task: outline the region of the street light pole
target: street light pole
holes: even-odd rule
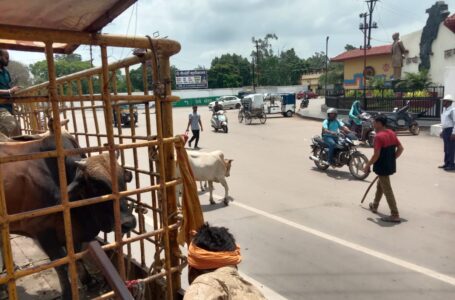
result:
[[[326,39],[326,50],[325,69],[325,96],[327,96],[327,87],[328,71],[328,46],[329,36],[327,36]]]

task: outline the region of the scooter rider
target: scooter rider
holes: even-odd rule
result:
[[[219,119],[218,116],[219,112],[223,110],[222,106],[220,105],[218,101],[216,101],[214,106],[213,109],[213,113],[212,118],[215,118],[218,126],[219,123]]]
[[[352,105],[349,114],[349,118],[351,122],[351,130],[356,133],[359,138],[363,141],[363,137],[361,136],[362,128],[362,121],[359,117],[362,113],[361,105],[359,100],[355,100]]]
[[[327,119],[324,120],[322,125],[322,135],[324,142],[328,145],[329,149],[328,156],[328,164],[334,164],[333,154],[334,154],[335,147],[338,141],[338,135],[341,129],[345,134],[350,133],[350,130],[345,126],[343,122],[337,119],[338,111],[334,108],[329,108],[327,111]]]
[[[218,101],[216,101],[214,106],[213,109],[213,114],[216,114],[217,112],[222,110],[223,109],[221,105],[220,105]]]

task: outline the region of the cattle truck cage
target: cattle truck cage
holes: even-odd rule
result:
[[[73,299],[79,299],[76,261],[87,255],[87,250],[76,253],[72,243],[71,210],[78,207],[112,200],[115,213],[115,231],[100,238],[105,242],[103,249],[114,254],[116,267],[122,280],[137,279],[146,286],[146,299],[176,299],[180,285],[180,273],[186,262],[180,252],[177,240],[177,231],[181,225],[176,202],[175,185],[181,181],[175,177],[174,145],[183,141],[173,135],[172,102],[179,99],[171,95],[170,66],[169,58],[180,51],[180,46],[177,42],[166,39],[152,39],[148,37],[122,36],[72,30],[61,30],[13,25],[0,25],[1,48],[7,49],[41,51],[46,55],[49,81],[23,90],[13,98],[0,100],[3,103],[14,103],[23,134],[38,134],[48,130],[48,120],[52,118],[57,150],[23,155],[0,156],[0,165],[21,161],[48,158],[57,158],[59,179],[61,183],[61,203],[38,210],[9,214],[7,210],[1,168],[0,173],[0,220],[6,271],[0,278],[0,284],[8,284],[9,299],[18,299],[16,284],[18,279],[64,264],[68,265]],[[56,213],[63,214],[67,253],[66,257],[36,266],[15,270],[10,239],[9,224],[23,220]],[[69,202],[67,191],[64,160],[66,156],[84,153],[89,156],[97,154],[108,151],[112,181],[112,194],[94,198]],[[57,78],[54,61],[54,53],[70,52],[75,49],[74,45],[85,45],[98,48],[101,54],[101,66],[69,75]],[[145,130],[140,134],[132,121],[127,129],[118,124],[113,128],[113,113],[117,114],[119,120],[119,106],[127,105],[132,119],[134,106],[144,107],[139,116],[139,122],[145,122]],[[134,207],[138,224],[130,234],[123,236],[121,231],[119,206],[121,197],[128,197],[129,204]],[[126,191],[119,191],[115,172],[117,159],[116,151],[120,152],[119,164],[133,173],[134,179]],[[144,50],[131,57],[108,64],[108,51],[110,47],[140,48]],[[69,123],[63,127],[79,142],[81,149],[64,149],[61,141],[62,133],[61,123],[62,119],[69,119]],[[142,65],[141,79],[144,87],[141,93],[133,93],[130,71]],[[117,74],[124,74],[126,81],[126,93],[118,93]],[[151,146],[158,148],[159,159],[155,162],[149,158]],[[115,296],[112,291],[97,298],[108,299]],[[116,4],[126,2],[130,5],[135,1],[120,1]],[[118,15],[121,10],[114,7]]]

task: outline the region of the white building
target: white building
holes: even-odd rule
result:
[[[439,24],[439,28],[436,39],[432,42],[431,49],[430,62],[431,66],[429,72],[433,83],[437,85],[444,85],[444,76],[447,67],[455,67],[455,14],[453,14],[444,21]],[[401,78],[405,77],[404,72],[409,72],[413,73],[418,72],[418,67],[420,62],[420,46],[423,29],[400,37],[405,47],[409,52],[405,57],[402,70],[403,74]]]

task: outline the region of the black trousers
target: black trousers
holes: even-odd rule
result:
[[[192,130],[192,134],[193,134],[190,140],[189,139],[189,144],[191,147],[191,143],[195,140],[195,145],[193,146],[198,147],[199,138],[200,134],[200,130]]]
[[[455,167],[455,161],[454,163],[455,157],[455,141],[451,141],[451,137],[453,128],[451,127],[452,128],[447,128],[443,129],[442,135],[444,143],[444,165],[447,167]]]

